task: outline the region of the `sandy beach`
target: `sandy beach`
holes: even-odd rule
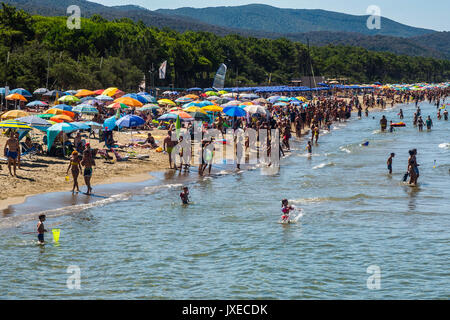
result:
[[[24,157],[21,161],[21,169],[17,169],[17,177],[10,176],[6,161],[0,161],[1,168],[0,175],[0,210],[12,205],[22,203],[30,195],[59,191],[70,191],[73,183],[71,175],[68,183],[65,178],[69,160],[67,159],[37,155],[30,157]],[[134,151],[140,155],[149,155],[148,159],[139,160],[130,158],[127,162],[107,161],[97,156],[92,181],[94,185],[124,182],[140,182],[151,178],[148,172],[164,170],[168,168],[167,155],[147,148],[123,148],[118,150],[122,156],[126,156],[128,152]],[[131,132],[121,132],[114,135],[119,144],[128,144],[131,140]],[[152,130],[152,135],[160,146],[168,131]],[[133,141],[143,140],[148,131],[133,131]],[[97,139],[87,139],[91,144],[92,148],[104,149],[104,142],[100,143]],[[0,145],[2,154],[7,139],[4,135],[0,135]],[[31,133],[41,141],[43,134],[34,129]],[[82,176],[78,180],[82,191],[86,189]]]

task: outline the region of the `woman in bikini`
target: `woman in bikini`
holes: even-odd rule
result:
[[[70,160],[69,166],[66,173],[67,175],[69,171],[70,168],[72,173],[72,174],[74,182],[73,181],[73,186],[72,193],[74,193],[75,189],[76,188],[77,188],[77,192],[79,192],[78,177],[81,169],[81,161],[79,157],[79,155],[77,151],[73,151]]]

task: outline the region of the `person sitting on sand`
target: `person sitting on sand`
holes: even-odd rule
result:
[[[80,163],[81,161],[79,157],[79,153],[77,151],[73,151],[71,156],[69,165],[67,169],[66,176],[68,173],[70,168],[72,173],[73,179],[73,186],[72,193],[74,193],[76,187],[78,193],[79,191],[80,193],[78,182],[78,177],[80,172],[82,168]]]
[[[139,145],[140,147],[145,148],[149,148],[153,149],[158,147],[154,138],[151,133],[148,133],[147,139],[146,139],[142,145]]]

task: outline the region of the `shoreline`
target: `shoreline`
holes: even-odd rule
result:
[[[170,168],[162,168],[159,162],[156,166],[148,164],[141,166],[138,173],[129,174],[128,173],[120,170],[120,174],[114,173],[112,177],[101,178],[97,181],[93,180],[92,186],[102,187],[108,185],[117,185],[129,183],[132,184],[148,181],[155,179],[153,173],[164,172]],[[4,212],[7,211],[14,206],[25,204],[29,197],[64,192],[69,192],[71,189],[71,183],[68,185],[60,185],[55,186],[46,192],[33,192],[18,196],[8,197],[4,199],[0,199],[0,211]],[[371,108],[371,112],[379,113],[387,109],[394,108],[403,103],[395,103],[393,107],[388,106],[384,109],[380,107]],[[82,177],[79,177],[80,189],[85,187],[84,182]],[[308,135],[309,129],[307,129],[302,134],[301,141],[304,135]],[[8,169],[4,164],[3,170]],[[358,111],[353,108],[352,113]],[[165,155],[163,160],[167,160]]]

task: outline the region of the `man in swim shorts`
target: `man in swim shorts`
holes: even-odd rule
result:
[[[169,161],[170,169],[172,169],[172,152],[175,146],[177,145],[178,141],[176,140],[172,140],[172,131],[169,130],[168,132],[168,136],[164,139],[163,146],[163,150],[167,152],[169,157]],[[174,162],[174,167],[175,171],[177,169],[175,161]]]
[[[16,176],[16,171],[17,159],[19,158],[20,152],[19,142],[15,134],[11,134],[10,138],[7,141],[4,148],[4,153],[8,160],[8,167],[9,171],[12,176]],[[14,174],[12,174],[11,169],[11,165],[13,165],[13,168]]]
[[[383,115],[381,120],[380,121],[381,131],[384,132],[386,130],[387,126],[387,120],[385,116]]]
[[[392,174],[392,168],[393,158],[395,157],[395,153],[391,153],[391,154],[387,161],[387,167],[389,171],[389,174]]]

